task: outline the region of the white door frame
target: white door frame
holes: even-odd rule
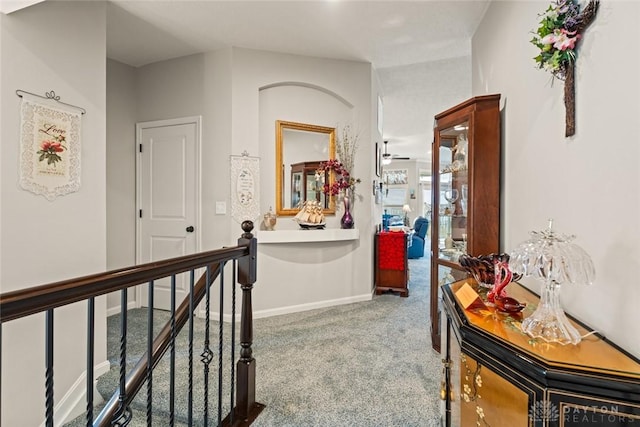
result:
[[[141,122],[136,123],[136,142],[135,146],[136,156],[136,207],[135,211],[136,223],[136,264],[140,264],[141,254],[141,219],[139,215],[142,203],[141,198],[141,160],[140,147],[142,136],[142,131],[148,128],[188,124],[192,123],[196,125],[195,151],[196,159],[196,178],[195,183],[196,187],[195,192],[196,201],[195,220],[196,227],[195,233],[196,245],[196,252],[201,252],[201,241],[202,217],[201,212],[202,206],[201,199],[202,177],[201,173],[202,155],[201,149],[202,145],[202,116],[189,116],[186,117],[162,120]],[[142,291],[141,286],[136,286],[135,297],[135,307],[140,309],[142,300],[141,295]]]

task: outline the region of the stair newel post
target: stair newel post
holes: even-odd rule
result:
[[[240,420],[254,419],[264,406],[255,402],[255,360],[252,355],[253,331],[252,300],[251,292],[257,276],[257,241],[251,232],[254,226],[253,221],[244,221],[241,226],[244,232],[238,242],[238,246],[247,246],[250,254],[238,260],[238,281],[241,286],[242,292],[241,320],[240,331],[240,357],[237,363],[236,404],[235,413]]]

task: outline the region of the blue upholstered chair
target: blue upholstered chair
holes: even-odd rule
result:
[[[412,243],[408,251],[408,258],[412,259],[424,257],[424,253],[425,241],[429,222],[427,218],[421,217],[417,217],[414,223],[414,233],[412,236]]]

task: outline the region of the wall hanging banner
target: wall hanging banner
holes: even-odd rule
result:
[[[56,105],[55,106],[25,93],[22,97],[21,112],[21,146],[20,169],[20,183],[21,187],[36,194],[42,195],[49,200],[76,191],[80,188],[80,159],[81,111]]]
[[[246,152],[241,156],[230,156],[231,170],[231,216],[236,222],[241,223],[246,220],[256,221],[260,215],[260,199],[259,195],[260,183],[259,158],[253,157],[249,157]]]

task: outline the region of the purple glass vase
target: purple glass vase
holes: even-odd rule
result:
[[[350,201],[349,192],[345,192],[343,199],[344,207],[344,213],[340,221],[342,229],[352,229],[354,226],[354,220],[351,213],[350,208]]]

